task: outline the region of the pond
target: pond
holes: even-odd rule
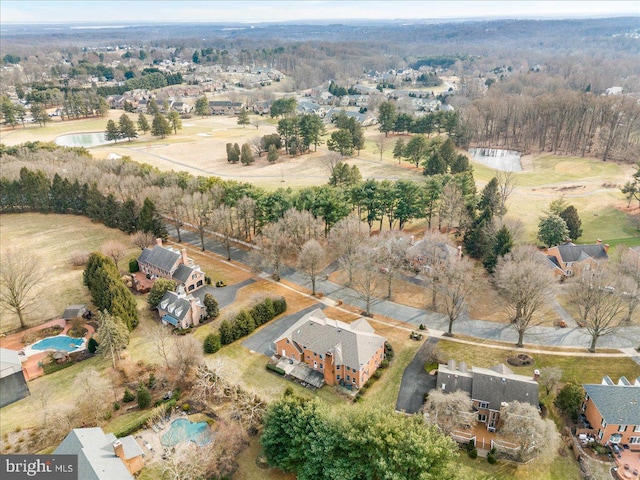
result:
[[[86,133],[69,134],[58,136],[55,140],[56,145],[70,147],[85,147],[87,148],[111,143],[105,138],[104,132],[88,132]]]
[[[470,148],[469,150],[474,160],[491,168],[503,171],[514,172],[522,171],[521,158],[522,154],[516,151],[491,148]]]

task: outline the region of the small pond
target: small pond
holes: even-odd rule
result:
[[[516,151],[491,148],[470,148],[469,150],[474,160],[484,165],[494,169],[502,171],[515,172],[522,171],[521,158],[522,154]]]
[[[87,148],[111,143],[105,138],[104,132],[89,132],[85,133],[69,134],[58,136],[55,140],[56,145],[70,147],[85,147]]]

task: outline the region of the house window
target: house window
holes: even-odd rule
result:
[[[189,284],[188,291],[192,291],[195,287],[192,283],[190,286]]]
[[[602,419],[601,424],[603,428],[603,429],[607,427],[607,423],[603,420],[605,419]]]
[[[603,436],[603,431],[601,428],[598,432],[598,439],[601,440],[602,440]]]
[[[480,408],[484,409],[488,408],[489,404],[488,402],[479,402],[478,408]]]
[[[307,360],[310,360],[310,356],[308,354],[307,356]]]
[[[313,356],[314,354],[314,357],[317,357],[317,353],[314,352]]]
[[[627,426],[625,425],[620,425],[618,428],[618,432],[622,432],[626,431]]]
[[[356,379],[354,376],[352,379],[352,383],[355,384],[356,383]]]
[[[323,365],[322,362],[320,365],[320,369],[323,369]]]
[[[640,425],[635,425],[637,426],[634,426],[633,432],[640,432]]]
[[[629,442],[631,444],[640,444],[640,437],[630,437]]]
[[[336,378],[338,381],[341,379],[341,375],[339,373]]]
[[[486,423],[487,416],[484,414],[479,414],[478,417],[478,422],[485,423]]]
[[[347,382],[348,381],[352,380],[351,379],[350,375],[346,375]]]
[[[288,338],[286,341],[286,344],[290,344],[290,342]]]
[[[339,370],[341,366],[342,365],[336,365],[336,369],[338,369]]]
[[[622,435],[618,433],[614,434],[612,434],[609,439],[609,442],[615,444],[620,443],[621,439],[622,439]]]
[[[321,360],[323,358],[321,354],[320,353],[319,357]]]
[[[203,285],[203,281],[201,280],[199,280],[196,285],[199,287]]]
[[[197,277],[196,273],[195,275],[194,273],[192,276],[192,280],[193,278],[195,280]]]

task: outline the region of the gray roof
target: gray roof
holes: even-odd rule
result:
[[[191,308],[191,304],[190,302],[191,296],[181,295],[176,292],[167,292],[162,298],[157,307],[159,309],[163,310],[176,319],[181,320],[187,315]],[[199,302],[199,298],[195,301]]]
[[[473,376],[472,399],[487,402],[489,403],[489,409],[496,410],[500,410],[501,404],[516,401],[523,403],[528,403],[537,407],[539,404],[539,387],[537,382],[531,377],[515,374],[507,367],[503,364],[487,369],[476,367],[472,367]]]
[[[92,428],[81,428],[73,429],[55,450],[53,454],[63,454],[78,455],[78,478],[85,480],[126,480],[135,478],[129,472],[122,460],[115,455],[113,444],[117,439],[112,433],[106,434],[98,427]],[[120,440],[125,448],[125,458],[133,458],[136,451],[132,443],[137,443],[133,437],[129,436]],[[142,455],[142,451],[138,445],[137,449],[138,455]]]
[[[407,250],[407,256],[410,258],[421,256],[429,258],[432,254],[430,249],[432,242],[423,239],[415,243],[409,248]],[[447,259],[456,258],[458,253],[456,248],[443,242],[440,242],[435,245],[438,250],[434,253],[441,259]]]
[[[82,315],[86,309],[86,305],[72,305],[68,307],[67,307],[64,312],[62,318],[65,319],[74,319]]]
[[[17,351],[8,349],[0,348],[0,378],[4,378],[14,374],[15,373],[22,371],[21,362],[19,355]]]
[[[585,384],[583,387],[597,408],[606,423],[610,424],[629,425],[640,425],[640,386],[636,385],[629,386]]]
[[[609,258],[604,246],[601,244],[579,245],[570,243],[557,246],[560,255],[564,263],[585,261],[584,260],[590,258],[597,260],[606,260]]]
[[[336,365],[344,365],[359,370],[375,353],[385,342],[385,338],[374,333],[370,325],[363,319],[358,320],[353,327],[343,322],[327,318],[323,311],[319,308],[308,313],[280,336],[275,341],[287,338],[303,349],[308,349],[313,352],[320,354],[330,353],[334,355]]]
[[[142,252],[138,259],[138,263],[146,263],[162,270],[170,272],[173,267],[182,255],[174,250],[157,245],[152,248],[154,249],[145,248]]]
[[[173,278],[180,283],[185,283],[189,278],[194,270],[195,269],[191,267],[183,264],[180,265],[173,274]]]
[[[451,365],[438,365],[437,388],[441,389],[445,386],[444,391],[449,392],[460,390],[470,393],[471,399],[488,403],[491,410],[500,410],[502,403],[508,403],[515,401],[522,403],[528,403],[537,407],[539,403],[538,390],[538,383],[530,377],[515,374],[503,363],[488,369],[473,366],[469,371],[462,367],[456,370],[455,363]]]

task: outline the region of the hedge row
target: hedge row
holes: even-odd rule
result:
[[[286,372],[282,369],[273,364],[270,363],[266,365],[267,370],[273,371],[274,372],[280,375],[284,376]]]
[[[277,299],[267,298],[264,301],[254,306],[249,310],[241,310],[235,318],[231,320],[225,320],[221,322],[219,330],[221,345],[228,345],[241,338],[248,335],[260,326],[286,311],[287,307],[285,298],[279,298]]]

